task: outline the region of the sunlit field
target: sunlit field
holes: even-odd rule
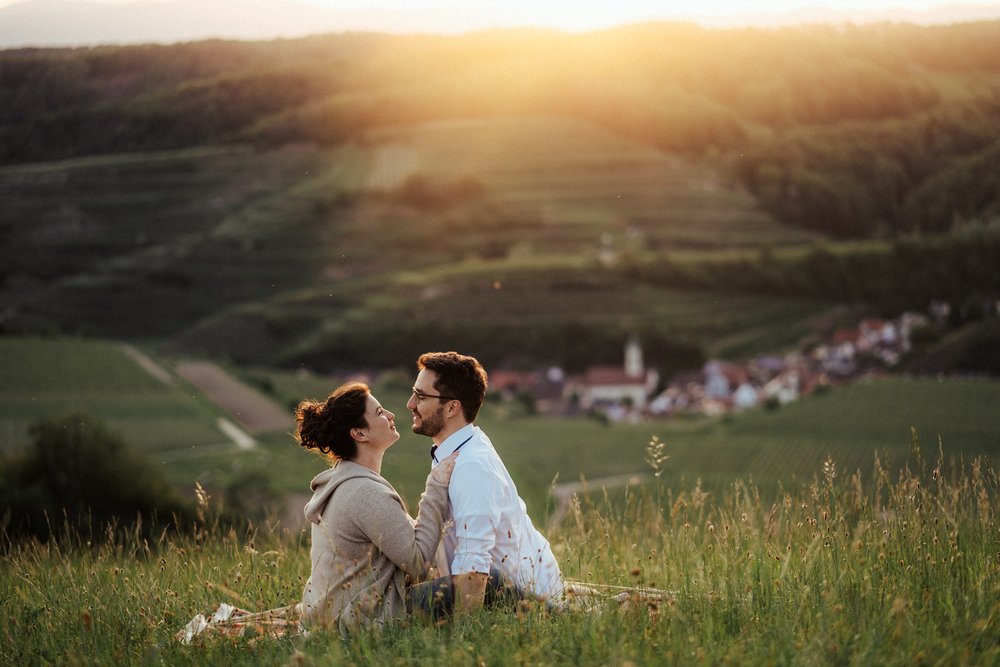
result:
[[[211,638],[183,647],[173,637],[196,612],[211,612],[220,601],[255,611],[296,602],[309,569],[307,537],[259,530],[242,533],[204,526],[192,537],[126,538],[119,543],[81,544],[69,533],[60,544],[4,545],[0,610],[5,620],[0,654],[6,663],[223,664],[445,664],[697,664],[724,662],[760,664],[994,664],[1000,657],[1000,582],[998,477],[978,460],[958,469],[922,457],[918,450],[900,475],[876,464],[863,481],[830,459],[814,473],[810,485],[767,502],[751,484],[738,482],[719,495],[707,495],[697,485],[678,486],[657,478],[615,503],[584,497],[549,534],[566,578],[639,589],[650,587],[671,591],[664,600],[651,601],[573,600],[577,610],[548,615],[537,608],[486,611],[433,627],[417,621],[399,623],[380,634],[364,632],[345,637],[317,630],[307,638]]]

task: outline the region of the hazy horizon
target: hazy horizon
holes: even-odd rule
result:
[[[749,11],[740,3],[721,0],[667,6],[647,0],[626,0],[616,3],[581,3],[568,12],[563,4],[513,0],[502,5],[482,1],[461,3],[433,0],[165,0],[0,0],[0,48],[26,47],[89,46],[100,44],[165,43],[213,38],[260,40],[301,37],[312,34],[355,31],[394,33],[458,34],[492,29],[539,28],[570,32],[585,32],[653,21],[677,21],[694,23],[707,28],[770,27],[815,23],[863,23],[886,21],[934,24],[1000,18],[1000,3],[953,3],[910,1],[830,2],[823,0],[761,0]]]

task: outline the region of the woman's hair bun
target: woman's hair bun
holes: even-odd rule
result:
[[[368,425],[364,415],[370,390],[366,383],[352,382],[343,385],[334,390],[324,402],[304,401],[298,405],[295,413],[297,425],[296,438],[302,447],[320,452],[328,456],[350,460],[356,458],[357,447],[350,433],[353,428],[363,428]]]

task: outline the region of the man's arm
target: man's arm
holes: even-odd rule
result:
[[[480,460],[468,459],[457,464],[449,492],[455,526],[456,548],[451,567],[455,601],[455,613],[471,612],[482,607],[490,570],[493,560],[492,550],[496,541],[496,527],[499,523],[502,503],[502,488],[495,472]]]
[[[471,572],[452,576],[452,583],[454,587],[455,599],[455,614],[467,613],[482,608],[484,601],[486,588],[489,575],[476,572]]]

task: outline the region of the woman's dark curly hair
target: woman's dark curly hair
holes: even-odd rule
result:
[[[366,403],[370,390],[366,384],[359,382],[350,382],[335,389],[324,402],[304,401],[299,404],[295,413],[297,424],[296,439],[302,447],[320,452],[327,456],[342,460],[353,460],[357,455],[357,446],[349,431],[354,428],[364,428],[368,426],[365,416]]]

